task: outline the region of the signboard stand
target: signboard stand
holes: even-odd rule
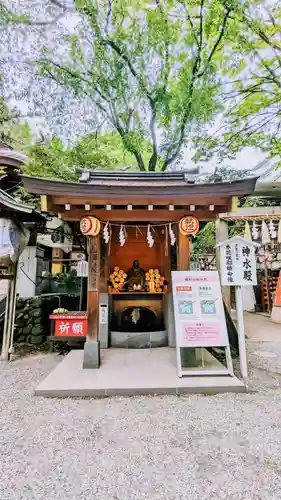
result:
[[[246,348],[245,335],[244,322],[243,311],[242,288],[240,285],[235,287],[236,311],[237,316],[238,336],[239,348],[240,368],[241,374],[244,379],[248,376],[247,365]]]
[[[276,323],[281,323],[281,272],[279,272],[279,275],[275,293],[272,311],[271,314],[271,320]]]
[[[179,377],[186,376],[211,375],[233,375],[233,368],[225,318],[218,272],[214,271],[172,271],[173,298],[175,319],[176,341],[177,370]],[[226,361],[227,367],[208,367],[210,354],[204,349],[208,347],[221,347],[225,349]],[[195,349],[199,366],[191,366],[187,368],[182,366],[181,351],[184,348],[190,348]]]
[[[185,369],[187,370],[182,369],[181,356],[181,348],[177,346],[176,348],[177,354],[177,369],[178,375],[181,379],[184,376],[197,376],[202,375],[206,376],[221,375],[229,375],[233,376],[233,368],[230,347],[228,346],[219,346],[225,348],[225,352],[227,369],[226,368],[218,369],[211,369],[209,370],[205,369],[205,365],[204,354],[205,349],[201,347],[201,367],[194,367],[194,369]]]
[[[247,365],[246,348],[244,322],[243,311],[242,286],[253,286],[257,284],[256,267],[256,261],[255,250],[259,245],[244,237],[240,236],[236,236],[216,245],[220,250],[220,266],[221,282],[222,286],[235,286],[236,307],[238,331],[240,369],[242,377],[245,378],[248,376]]]

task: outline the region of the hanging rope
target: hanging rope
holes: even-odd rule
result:
[[[114,227],[122,227],[127,226],[127,228],[134,228],[139,231],[141,235],[143,235],[140,229],[141,228],[146,228],[147,230],[148,224],[152,230],[157,227],[161,227],[166,228],[164,227],[169,227],[169,225],[177,225],[180,221],[176,221],[164,223],[159,223],[155,224],[151,223],[143,224],[134,224],[114,223],[108,221],[104,221],[100,220],[100,223],[105,225],[109,222],[110,225]]]

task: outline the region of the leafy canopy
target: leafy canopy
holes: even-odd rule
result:
[[[109,170],[120,169],[133,170],[137,168],[136,158],[124,149],[120,136],[116,133],[102,135],[90,134],[80,139],[74,147],[67,147],[63,144],[62,140],[56,137],[49,141],[34,145],[27,150],[30,158],[30,163],[25,166],[25,174],[38,177],[60,179],[71,181],[77,179],[76,168],[81,168],[97,170],[104,169]],[[148,145],[147,151],[144,151],[144,158],[149,156],[151,152]]]
[[[65,37],[61,41],[63,49],[67,43],[68,53],[62,50],[52,54],[46,46],[39,62],[42,76],[53,79],[61,85],[70,89],[78,96],[85,96],[93,101],[103,127],[117,132],[126,151],[133,155],[140,170],[164,170],[179,160],[184,144],[209,123],[220,108],[219,97],[219,78],[224,66],[225,43],[236,33],[236,18],[232,16],[244,4],[239,0],[150,0],[137,0],[133,3],[128,0],[74,0],[75,9],[81,20],[76,35]]]
[[[32,142],[32,139],[30,129],[27,123],[19,123],[17,119],[15,118],[2,97],[0,95],[0,141],[7,144],[11,146],[15,149],[20,150],[26,153],[28,150]],[[1,80],[0,82],[0,90],[1,88]]]
[[[239,27],[238,33],[229,41],[230,49],[228,58],[226,59],[224,89],[222,102],[225,108],[223,119],[223,126],[218,129],[216,133],[207,138],[198,138],[198,158],[209,159],[213,154],[217,154],[220,160],[226,157],[235,157],[236,153],[246,146],[256,147],[273,157],[281,155],[281,57],[281,11],[280,2],[275,0],[270,3],[258,0],[251,2],[245,10],[234,13]]]
[[[28,125],[18,123],[16,117],[8,107],[2,95],[3,93],[3,86],[2,75],[0,71],[0,141],[19,149],[24,150],[24,148],[30,144],[31,140],[30,130]],[[0,27],[20,22],[26,22],[26,18],[18,15],[10,10],[0,1]]]

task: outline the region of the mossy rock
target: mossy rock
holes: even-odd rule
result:
[[[27,322],[22,318],[20,318],[16,317],[15,320],[15,322],[16,326],[20,328],[25,326]]]
[[[40,325],[36,325],[32,328],[31,332],[33,336],[40,335],[42,332],[42,327]]]
[[[28,335],[31,331],[32,329],[32,325],[29,325],[23,328],[23,333],[24,335]]]
[[[26,336],[24,335],[22,335],[18,337],[16,341],[18,343],[24,343],[26,340]]]
[[[25,303],[24,299],[19,298],[18,300],[17,298],[17,302],[16,305],[17,309],[22,309],[24,307]]]
[[[30,311],[30,316],[34,317],[32,318],[39,317],[40,317],[42,313],[41,309],[35,309]]]
[[[41,307],[42,301],[41,297],[37,297],[33,298],[31,303],[34,308],[39,307]]]
[[[30,336],[29,342],[32,344],[34,344],[38,345],[42,343],[43,343],[44,339],[43,335],[39,336],[32,336],[34,335]]]

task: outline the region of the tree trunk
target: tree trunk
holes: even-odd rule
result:
[[[156,170],[156,168],[158,156],[156,152],[154,152],[151,157],[149,161],[149,171],[151,172]]]

